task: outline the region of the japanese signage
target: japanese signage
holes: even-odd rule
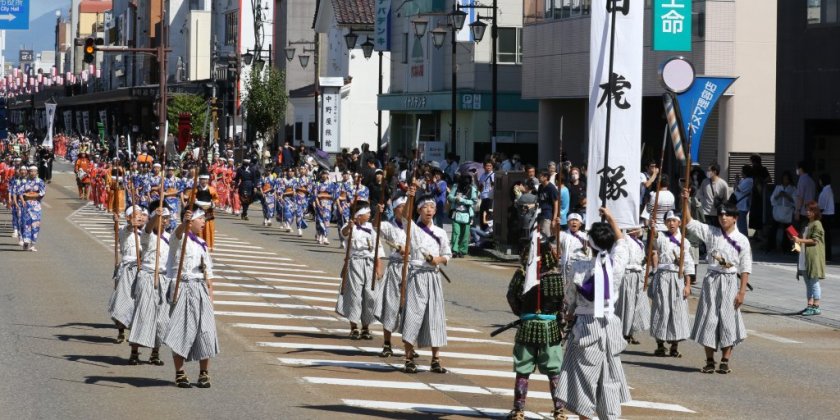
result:
[[[697,161],[704,128],[709,116],[718,100],[736,79],[732,77],[714,77],[698,76],[689,90],[677,96],[681,116],[686,135],[691,138],[691,152],[692,160]]]
[[[64,128],[64,132],[68,134],[72,132],[73,122],[73,111],[71,110],[65,110],[64,112],[63,110]]]
[[[638,191],[638,178],[640,171],[643,61],[644,5],[641,0],[593,0],[591,9],[590,60],[589,133],[589,147],[588,166],[591,172],[587,189],[587,196],[592,197],[587,208],[587,229],[592,223],[600,220],[599,209],[602,205],[610,209],[620,227],[629,227],[638,225],[640,195]],[[616,28],[614,51],[610,51],[611,27]]]
[[[391,0],[375,0],[375,14],[374,37],[374,51],[390,51],[390,18]]]
[[[692,31],[692,0],[655,0],[653,11],[653,50],[658,51],[691,51]]]
[[[340,152],[340,92],[338,87],[322,87],[321,102],[321,120],[320,124],[321,130],[321,147],[323,151],[335,153]]]
[[[462,97],[462,104],[461,109],[470,110],[481,110],[481,94],[464,94]]]

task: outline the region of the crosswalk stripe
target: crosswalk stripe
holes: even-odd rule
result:
[[[214,256],[216,255],[245,256],[253,256],[254,254],[271,256],[275,256],[276,254],[272,252],[258,251],[232,250],[234,249],[216,249],[210,253]]]
[[[215,247],[221,250],[232,249],[251,249],[260,250],[265,248],[258,246],[247,245],[243,245],[236,243],[228,243],[224,244],[219,244],[219,246]]]
[[[447,340],[453,342],[466,342],[470,343],[493,344],[511,346],[514,344],[512,343],[487,339],[480,339],[461,337],[451,336],[447,336]],[[333,333],[338,333],[345,332],[345,329],[327,329],[328,332]],[[369,331],[374,335],[380,336],[384,336],[383,332],[379,331]],[[392,333],[392,336],[397,337],[401,337],[401,333]]]
[[[287,358],[281,357],[277,360],[283,364],[293,366],[324,367],[343,367],[351,369],[381,370],[385,371],[396,370],[401,370],[404,366],[399,363],[373,362],[365,362],[354,360],[340,360]],[[497,370],[475,369],[451,367],[446,367],[450,372],[461,375],[513,379],[517,375],[511,370],[501,371]],[[545,375],[532,375],[529,380],[547,382],[548,380]],[[431,366],[417,365],[419,371],[428,371]]]
[[[254,329],[265,330],[269,330],[281,332],[285,331],[298,332],[308,332],[315,333],[319,332],[319,329],[315,327],[291,326],[285,326],[281,329],[275,328],[277,326],[271,325],[260,324],[242,323],[234,323],[230,325],[238,328]]]
[[[372,409],[390,411],[401,411],[416,412],[424,414],[441,414],[460,415],[476,417],[498,417],[505,416],[509,411],[505,409],[483,408],[475,408],[459,406],[417,403],[410,403],[386,401],[358,400],[354,399],[341,399],[344,404],[351,407]],[[531,419],[543,419],[544,417],[538,414],[531,412],[526,412],[526,418]]]
[[[256,346],[277,348],[313,350],[327,350],[351,352],[358,352],[372,354],[378,354],[382,349],[370,347],[359,347],[344,345],[307,344],[303,343],[273,342],[258,342]],[[512,363],[512,357],[495,355],[439,351],[441,357],[461,359],[466,359]],[[431,352],[424,350],[414,350],[419,354],[425,356],[431,356]],[[393,349],[395,355],[404,355],[403,351],[399,349]]]
[[[285,283],[298,284],[312,285],[323,286],[336,287],[340,285],[340,282],[322,282],[312,281],[298,280],[278,278],[260,277],[255,278],[260,281]],[[225,276],[224,278],[228,280],[237,281],[250,281],[253,279],[249,278],[230,276]]]
[[[234,283],[214,282],[214,286],[218,285],[228,287],[240,287],[258,289],[270,289],[288,291],[294,291],[316,293],[334,295],[338,293],[334,290],[330,290],[306,288],[286,286],[262,285]]]
[[[214,311],[215,316],[249,317],[279,319],[295,319],[311,321],[330,321],[328,322],[340,321],[336,318],[323,316],[297,315],[282,314],[270,313],[239,312],[234,311]]]
[[[327,311],[334,311],[335,307],[318,306],[295,304],[286,304],[266,302],[233,301],[228,301],[214,300],[214,306],[235,306],[258,307],[270,307],[284,309],[313,309]]]
[[[785,344],[802,344],[802,342],[786,338],[769,333],[765,333],[753,330],[748,329],[747,332],[748,334],[752,335],[772,341]]]
[[[258,273],[253,277],[262,280],[271,281],[267,279],[272,279],[277,278],[284,279],[288,277],[311,279],[327,280],[331,280],[340,281],[340,278],[336,277],[326,276],[321,276],[301,274],[287,273],[270,273],[278,275],[283,277],[275,277],[269,274],[265,273]],[[248,272],[236,270],[227,270],[221,269],[222,272],[238,273],[242,273],[247,274]],[[244,280],[249,278],[238,276],[232,276],[226,275],[224,276],[233,279]],[[216,271],[221,271],[219,270],[213,270]]]
[[[270,266],[265,268],[276,267],[308,267],[307,265],[301,264],[282,263],[264,262],[249,261],[229,259],[225,258],[218,258],[217,260],[224,263],[224,265],[231,267],[259,268],[263,268],[259,266]],[[236,261],[240,263],[246,263],[249,265],[237,264],[233,264],[226,261]]]
[[[291,296],[287,294],[263,293],[237,292],[239,291],[215,291],[214,289],[213,294],[215,296],[236,296],[259,297],[271,298],[284,299],[290,299]]]
[[[313,273],[324,274],[325,272],[320,270],[302,269],[288,268],[284,268],[276,267],[278,268],[258,267],[249,267],[255,269],[260,269],[264,271],[244,270],[239,269],[227,270],[228,269],[220,270],[215,271],[232,272],[241,272],[246,274],[263,275],[278,274],[274,272],[276,271],[296,273]]]

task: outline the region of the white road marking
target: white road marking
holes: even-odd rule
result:
[[[293,366],[326,367],[344,367],[350,369],[385,370],[385,371],[400,370],[404,367],[401,363],[363,362],[356,360],[341,360],[285,358],[282,357],[277,360],[283,364]],[[489,377],[511,379],[515,378],[516,374],[510,370],[494,370],[447,367],[447,370],[455,374],[467,376],[474,376]],[[538,381],[547,382],[548,380],[545,375],[532,375],[529,379]],[[431,367],[422,365],[417,365],[419,371],[428,371]]]
[[[257,279],[261,281],[287,283],[298,284],[315,285],[335,287],[340,285],[340,282],[321,282],[313,281],[297,280],[277,278],[257,277]]]
[[[277,267],[309,267],[303,264],[279,263],[267,262],[247,261],[236,259],[237,260],[232,259],[220,258],[216,260],[225,261],[224,265],[231,267],[256,268],[257,269]],[[233,261],[241,263],[239,264],[233,264],[226,261]],[[270,267],[260,267],[264,265],[268,266]],[[249,265],[242,265],[247,264]]]
[[[284,286],[261,285],[251,284],[232,283],[214,282],[214,286],[216,285],[228,287],[242,287],[244,288],[277,290],[307,292],[333,295],[337,295],[337,291],[333,290],[316,289],[296,287]]]
[[[299,309],[312,310],[335,311],[334,307],[317,306],[296,304],[286,304],[266,302],[233,301],[226,301],[214,300],[214,306],[223,306],[227,305],[232,306],[261,307],[272,307],[284,309]]]
[[[230,291],[213,291],[214,296],[235,296],[256,297],[260,297],[282,299],[290,299],[291,296],[287,294],[259,293],[242,292]]]
[[[303,343],[270,342],[258,342],[256,346],[276,348],[315,350],[328,350],[352,352],[359,352],[371,354],[378,354],[381,350],[380,348],[368,347],[359,347],[344,345],[307,344]],[[486,354],[481,354],[439,351],[441,357],[455,358],[460,359],[469,359],[483,361],[491,361],[508,363],[512,363],[512,357]],[[431,352],[423,350],[414,350],[419,354],[425,356],[431,356]],[[393,349],[395,355],[404,355],[403,351],[399,349]]]
[[[325,271],[319,270],[289,268],[275,267],[277,268],[263,267],[248,267],[253,270],[244,270],[240,269],[230,270],[224,270],[230,272],[241,272],[246,274],[263,275],[267,275],[276,274],[277,271],[283,272],[300,273],[312,273],[325,274]],[[254,269],[260,269],[264,271],[254,271]]]
[[[222,253],[214,252],[215,256],[214,258],[223,261],[235,261],[251,263],[267,263],[271,260],[280,261],[292,261],[292,259],[288,258],[272,256],[254,256],[250,255],[246,256],[238,256],[240,255],[233,256],[226,253]],[[253,258],[258,258],[258,260],[254,260]]]
[[[258,318],[283,319],[295,319],[311,321],[326,321],[330,322],[341,321],[334,317],[318,316],[296,315],[269,313],[241,312],[227,311],[219,311],[217,310],[213,312],[217,316],[249,317]]]
[[[234,323],[230,325],[238,328],[254,329],[265,330],[270,330],[280,332],[288,331],[293,332],[307,332],[316,333],[320,331],[318,328],[314,327],[290,326],[283,326],[283,328],[276,328],[276,325],[255,324],[245,323]]]
[[[237,257],[242,256],[252,256],[256,254],[260,255],[275,256],[277,255],[273,252],[255,251],[250,251],[226,249],[218,249],[218,248],[211,252],[211,255],[225,255]],[[290,259],[285,259],[291,261]]]
[[[479,339],[462,337],[458,337],[448,336],[447,341],[458,342],[480,343],[485,344],[495,344],[499,345],[512,346],[513,343],[499,341],[487,339]],[[328,332],[333,333],[339,333],[346,332],[346,329],[327,329]],[[380,331],[370,331],[374,335],[381,336],[385,335]],[[392,336],[397,337],[401,337],[401,333],[392,333]]]
[[[747,329],[747,333],[749,334],[772,341],[785,344],[802,344],[802,342],[789,339],[775,335]]]
[[[364,408],[389,411],[399,411],[416,412],[424,414],[441,414],[460,415],[476,417],[491,417],[495,418],[505,416],[509,411],[505,409],[481,408],[474,408],[458,406],[417,403],[405,403],[401,402],[342,399],[343,403],[348,406],[360,408]],[[526,418],[531,419],[543,419],[544,417],[538,414],[531,412],[526,412]],[[570,416],[569,418],[578,418]]]
[[[629,407],[645,408],[650,409],[662,410],[679,412],[695,414],[696,412],[680,405],[674,404],[662,403],[643,401],[637,401],[635,400],[622,404],[622,406]]]
[[[251,249],[260,250],[265,248],[258,246],[245,245],[235,244],[220,244],[220,245],[215,248],[217,248],[222,250],[226,250],[232,248],[236,249],[238,248],[247,249]]]

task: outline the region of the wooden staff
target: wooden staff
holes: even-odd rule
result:
[[[376,237],[375,241],[373,277],[372,279],[371,290],[375,290],[375,283],[377,278],[378,270],[379,253],[378,253],[380,245],[381,229],[381,221],[382,211],[378,211],[375,219],[376,231]],[[380,184],[380,196],[379,203],[385,205],[385,177],[383,171],[383,178]]]
[[[177,301],[185,255],[187,242],[188,242],[188,232],[189,226],[186,226],[182,233],[180,256],[175,283],[172,302],[173,306]],[[200,141],[199,152],[199,160],[193,178],[193,183],[186,209],[191,212],[195,202],[198,185],[198,179],[201,163],[201,157],[203,154],[204,141]],[[191,221],[181,222],[189,225]]]
[[[349,264],[352,240],[353,230],[352,224],[354,223],[353,207],[358,199],[358,190],[361,183],[361,179],[359,179],[356,184],[356,188],[354,192],[354,198],[350,205],[350,216],[348,219],[348,224],[350,224],[350,230],[347,239],[345,253],[345,257],[341,274],[341,280],[340,293],[343,293],[349,269]],[[374,264],[374,271],[375,269],[375,262]]]
[[[161,238],[163,234],[163,230],[162,223],[163,217],[159,215],[158,219],[156,237],[157,235],[155,254],[155,266],[153,274],[154,288],[156,291],[159,287],[159,276],[160,250]],[[164,196],[165,188],[164,190],[165,179],[164,174],[166,162],[166,145],[165,142],[162,148],[163,150],[161,160],[161,166],[163,170],[161,176],[161,180],[159,190],[159,200],[160,200],[158,208],[163,209],[165,201]]]
[[[643,290],[646,290],[647,288],[652,267],[652,254],[657,232],[656,229],[656,214],[658,210],[658,204],[661,186],[662,174],[663,165],[664,165],[665,150],[667,142],[668,128],[666,123],[663,139],[659,164],[659,172],[651,215],[652,219],[655,222],[651,225],[648,240],[646,258],[647,264],[646,264]]]
[[[406,237],[404,249],[402,271],[401,275],[400,302],[400,310],[405,307],[407,279],[410,253],[411,239],[411,227],[413,223],[413,215],[416,190],[414,194],[410,195],[407,202],[406,217],[407,221],[406,226]],[[413,188],[419,164],[419,140],[421,124],[421,120],[418,119],[417,126],[415,144],[415,148],[414,167],[408,185],[409,189]]]
[[[690,210],[688,206],[688,198],[684,197],[682,200],[682,210],[683,210],[681,222],[680,254],[679,261],[679,278],[683,278],[684,274],[685,248],[686,226],[688,213]],[[689,130],[688,137],[688,141],[685,150],[686,161],[685,183],[684,188],[689,191],[690,185],[691,157],[691,140],[692,134]]]
[[[138,266],[138,272],[139,270],[139,266],[141,262],[140,245],[138,236],[136,228],[133,225],[132,218],[136,217],[135,212],[140,209],[139,202],[139,192],[136,192],[137,198],[133,194],[132,207],[132,214],[127,219],[128,223],[132,230],[135,244],[135,249],[136,259]]]
[[[119,265],[119,182],[120,182],[118,177],[115,181],[114,191],[114,196],[112,204],[112,211],[115,217],[114,226],[114,265],[117,266]]]

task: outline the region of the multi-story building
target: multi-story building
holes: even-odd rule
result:
[[[106,16],[112,9],[112,0],[81,0],[78,3],[74,0],[71,13],[74,18],[71,21],[73,35],[78,41],[74,43],[75,54],[71,55],[73,73],[79,73],[88,68],[83,61],[83,41],[88,37],[100,38],[104,37],[104,27]],[[97,66],[101,61],[101,55],[97,60]]]
[[[658,79],[658,68],[669,56],[682,55],[689,59],[699,75],[734,76],[740,77],[720,101],[707,123],[700,146],[699,162],[704,165],[717,161],[731,180],[738,171],[729,168],[740,168],[753,152],[761,154],[772,171],[773,155],[775,149],[776,57],[776,1],[758,0],[693,0],[692,48],[690,52],[651,51],[651,0],[645,0],[645,40],[642,123],[643,155],[645,159],[658,158],[664,125],[661,95],[664,90]],[[589,132],[587,108],[589,83],[590,35],[589,0],[524,0],[524,61],[522,75],[522,97],[539,101],[539,165],[559,158],[560,142],[570,161],[577,163],[586,162]]]
[[[390,92],[379,97],[379,108],[391,112],[391,154],[405,152],[413,148],[418,120],[420,120],[420,140],[428,142],[427,146],[436,150],[453,152],[465,160],[480,160],[492,150],[492,105],[491,22],[486,20],[487,34],[481,42],[475,43],[469,26],[479,16],[491,16],[493,11],[485,9],[461,9],[468,14],[463,29],[457,32],[454,62],[451,43],[453,31],[447,25],[447,14],[452,11],[456,0],[414,0],[403,2],[392,2],[390,14],[391,75]],[[524,160],[537,160],[537,101],[521,98],[523,53],[522,42],[522,0],[498,0],[498,43],[497,48],[498,90],[495,98],[498,102],[496,149],[509,154],[519,153]],[[446,32],[445,39],[440,47],[435,46],[433,32],[437,28]],[[490,5],[489,1],[457,0],[461,6]],[[455,93],[455,139],[451,133],[453,89]],[[417,37],[415,22],[427,22],[426,30]],[[458,76],[454,87],[452,78],[453,71]]]
[[[56,11],[55,46],[55,63],[54,63],[57,73],[62,75],[65,74],[65,65],[71,52],[74,44],[70,38],[70,32],[71,24],[67,17],[62,17],[62,10]]]
[[[286,91],[289,98],[286,115],[286,128],[283,132],[283,139],[296,144],[315,144],[317,137],[315,118],[316,96],[316,85],[319,63],[315,54],[316,34],[313,25],[317,2],[313,0],[277,0],[277,12],[274,25],[276,42],[273,53],[276,58],[276,66],[285,73]],[[290,49],[287,55],[286,47]]]
[[[840,98],[840,87],[837,82],[840,78],[840,56],[836,53],[840,47],[840,11],[835,1],[821,0],[802,1],[778,1],[778,77],[776,87],[779,100],[775,109],[776,129],[775,143],[776,149],[776,166],[779,171],[789,171],[795,175],[796,166],[801,159],[815,164],[813,175],[828,173],[835,181],[840,180]]]

